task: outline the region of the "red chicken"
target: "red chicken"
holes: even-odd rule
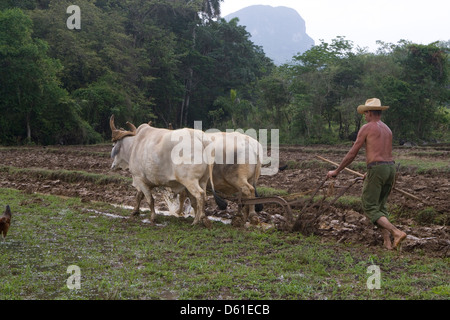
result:
[[[2,235],[4,240],[6,237],[7,233],[10,226],[11,220],[11,211],[9,205],[7,205],[4,213],[3,216],[0,217],[0,232]]]

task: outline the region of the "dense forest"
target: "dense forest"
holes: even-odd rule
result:
[[[203,120],[203,129],[280,129],[280,143],[335,143],[353,138],[364,121],[355,108],[374,96],[390,107],[382,118],[393,130],[396,143],[404,141],[450,141],[449,84],[449,42],[437,42],[426,45],[400,40],[395,44],[380,42],[376,54],[358,47],[341,35],[329,43],[322,41],[306,52],[294,56],[291,63],[276,67],[262,49],[251,42],[249,32],[234,19],[228,22],[220,18],[220,0],[1,0],[0,5],[0,144],[79,144],[98,143],[110,139],[109,116],[115,114],[117,123],[133,122],[137,125],[150,120],[158,127],[193,127],[194,121]],[[79,7],[78,17],[68,8],[74,4]],[[79,22],[78,28],[70,25],[71,21]]]

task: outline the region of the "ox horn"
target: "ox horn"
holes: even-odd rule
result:
[[[136,134],[136,130],[137,130],[135,126],[133,126],[135,125],[127,121],[126,123],[134,134]]]
[[[114,123],[114,116],[113,114],[110,118],[110,127],[113,132],[116,131],[117,131],[117,130]]]
[[[136,127],[132,124],[128,122],[127,123],[128,126],[130,127],[132,131],[130,131],[120,130],[115,127],[114,120],[114,115],[112,115],[110,119],[110,126],[112,133],[112,141],[114,142],[120,140],[125,137],[129,136],[133,136],[136,135]]]

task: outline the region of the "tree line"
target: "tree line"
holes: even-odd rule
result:
[[[377,53],[370,53],[341,36],[328,43],[323,41],[306,52],[297,54],[288,65],[275,66],[260,47],[251,42],[249,32],[234,19],[228,22],[220,18],[220,0],[76,0],[81,12],[81,29],[70,30],[65,23],[69,16],[66,10],[74,1],[58,0],[25,0],[20,2],[4,0],[0,5],[0,144],[78,144],[97,143],[110,139],[109,116],[114,113],[119,124],[128,121],[138,124],[151,120],[157,127],[192,127],[195,120],[203,120],[203,128],[234,129],[279,129],[281,143],[333,143],[351,138],[362,124],[362,117],[356,113],[356,106],[373,97],[380,98],[383,104],[391,107],[383,118],[392,129],[397,140],[440,140],[449,138],[448,43],[438,42],[424,45],[401,41],[396,44],[380,43]]]

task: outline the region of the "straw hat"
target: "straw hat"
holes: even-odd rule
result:
[[[381,102],[380,100],[376,98],[371,98],[373,99],[368,99],[365,104],[366,105],[362,105],[358,106],[357,111],[360,114],[364,114],[365,111],[376,110],[385,110],[389,108],[389,106],[381,106]]]

